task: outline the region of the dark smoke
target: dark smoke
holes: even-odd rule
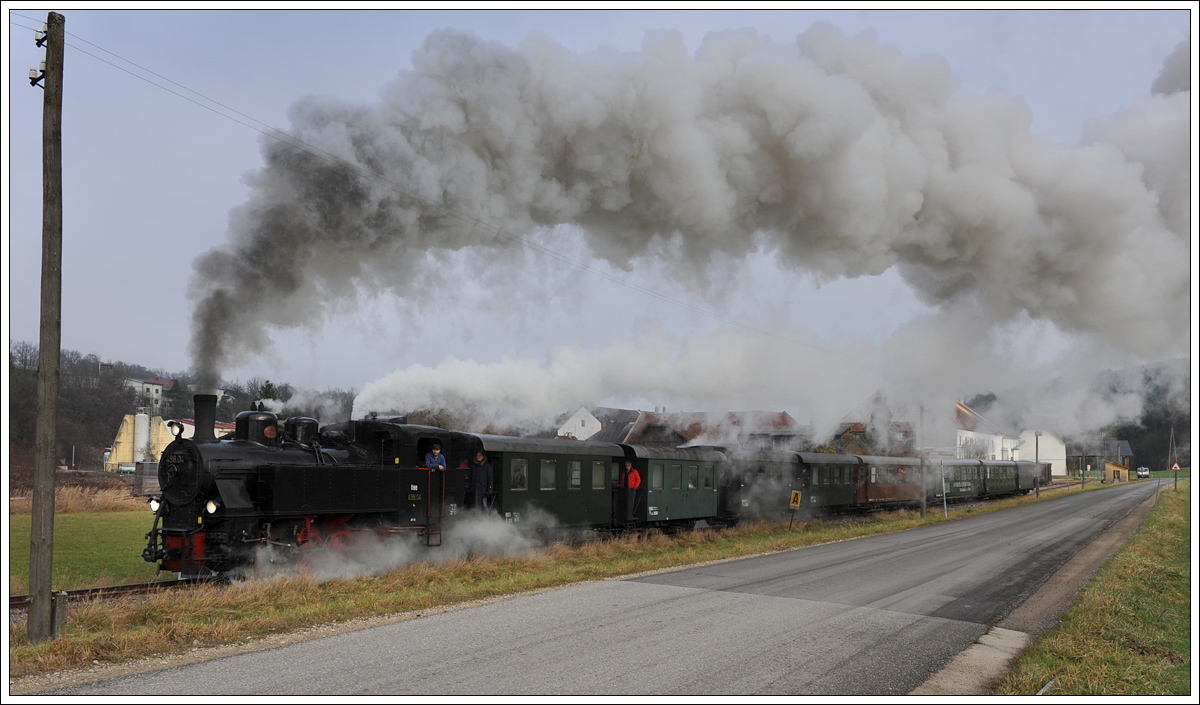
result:
[[[317,98],[300,99],[290,110],[291,134],[344,162],[302,152],[270,139],[263,142],[266,166],[251,179],[252,199],[233,214],[228,242],[195,262],[192,350],[198,372],[213,382],[228,362],[269,345],[268,330],[318,325],[361,291],[393,293],[417,310],[438,292],[427,258],[467,248],[496,253],[518,247],[488,226],[519,236],[565,223],[580,227],[595,255],[621,267],[646,256],[679,256],[693,273],[720,257],[741,257],[765,245],[790,267],[825,278],[878,274],[896,266],[928,303],[971,303],[987,321],[1005,322],[1021,314],[1068,331],[1087,331],[1119,347],[1150,355],[1176,349],[1185,340],[1189,273],[1186,182],[1187,109],[1174,53],[1154,87],[1176,94],[1149,96],[1142,107],[1095,128],[1088,146],[1062,148],[1031,136],[1026,105],[1008,96],[960,96],[946,62],[938,57],[908,58],[866,36],[845,37],[829,25],[816,25],[793,44],[777,44],[749,30],[712,34],[691,57],[677,33],[648,33],[641,52],[572,52],[544,37],[531,37],[515,49],[452,30],[432,33],[375,104],[358,105]]]

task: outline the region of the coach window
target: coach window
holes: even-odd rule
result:
[[[871,466],[870,471],[871,475],[870,480],[871,483],[877,483],[877,466]]]
[[[651,481],[650,490],[662,490],[664,486],[664,467],[663,463],[651,463]]]
[[[776,464],[772,464],[770,467],[770,471],[771,481],[774,483],[782,483],[782,468]]]
[[[697,489],[699,486],[699,469],[697,465],[687,465],[687,485],[688,489]]]
[[[714,488],[715,482],[715,470],[713,465],[705,465],[703,468],[703,480],[705,489],[710,489]]]
[[[605,472],[604,461],[593,461],[592,466],[592,489],[597,490],[601,490],[605,489]]]
[[[514,491],[523,491],[527,489],[527,459],[513,459],[511,462],[511,480],[510,489]]]
[[[677,490],[681,489],[682,479],[682,465],[677,464],[669,465],[669,470],[671,486],[671,489]]]
[[[568,461],[568,479],[569,481],[568,488],[572,490],[580,490],[582,485],[581,470],[581,461]]]
[[[549,460],[543,459],[541,462],[540,483],[541,490],[556,490],[556,460]]]

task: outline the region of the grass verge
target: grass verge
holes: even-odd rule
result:
[[[140,558],[146,543],[145,535],[151,528],[153,514],[144,507],[136,511],[56,514],[54,522],[52,585],[55,590],[65,590],[148,581],[154,579],[155,566]],[[10,594],[25,594],[28,590],[31,517],[27,514],[9,517]]]
[[[182,653],[196,646],[214,646],[348,620],[411,611],[580,582],[801,547],[919,527],[946,521],[940,507],[931,506],[924,520],[914,511],[875,514],[847,522],[798,524],[790,532],[787,523],[750,525],[719,531],[698,531],[672,536],[635,536],[594,542],[579,546],[553,545],[542,551],[513,556],[474,556],[469,559],[415,563],[376,577],[322,581],[303,573],[288,578],[247,582],[234,587],[210,586],[165,595],[71,604],[66,637],[37,645],[26,645],[25,623],[10,623],[10,675],[19,677],[83,666],[95,661],[115,663],[152,655]],[[950,509],[951,520],[1036,501],[1033,495]],[[1043,493],[1044,500],[1080,491],[1077,486]],[[139,540],[135,555],[140,562],[142,526],[136,534]],[[1086,488],[1089,492],[1105,487],[1097,483]]]
[[[1191,516],[1190,482],[1181,481],[1178,492],[1166,487],[1140,530],[1094,575],[1058,626],[1046,634],[1019,657],[1010,673],[992,686],[992,695],[1032,695],[1056,678],[1046,695],[1185,695],[1190,693],[1191,612],[1190,608]]]

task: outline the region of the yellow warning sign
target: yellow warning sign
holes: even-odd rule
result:
[[[801,491],[792,491],[791,496],[790,507],[793,509],[797,509],[800,507],[802,494]]]

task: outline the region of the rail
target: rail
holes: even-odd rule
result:
[[[80,599],[105,598],[149,593],[193,587],[197,585],[216,582],[227,582],[225,578],[213,578],[191,578],[175,580],[91,588],[66,591],[69,600]],[[31,603],[31,595],[10,595],[10,609],[27,609]]]

